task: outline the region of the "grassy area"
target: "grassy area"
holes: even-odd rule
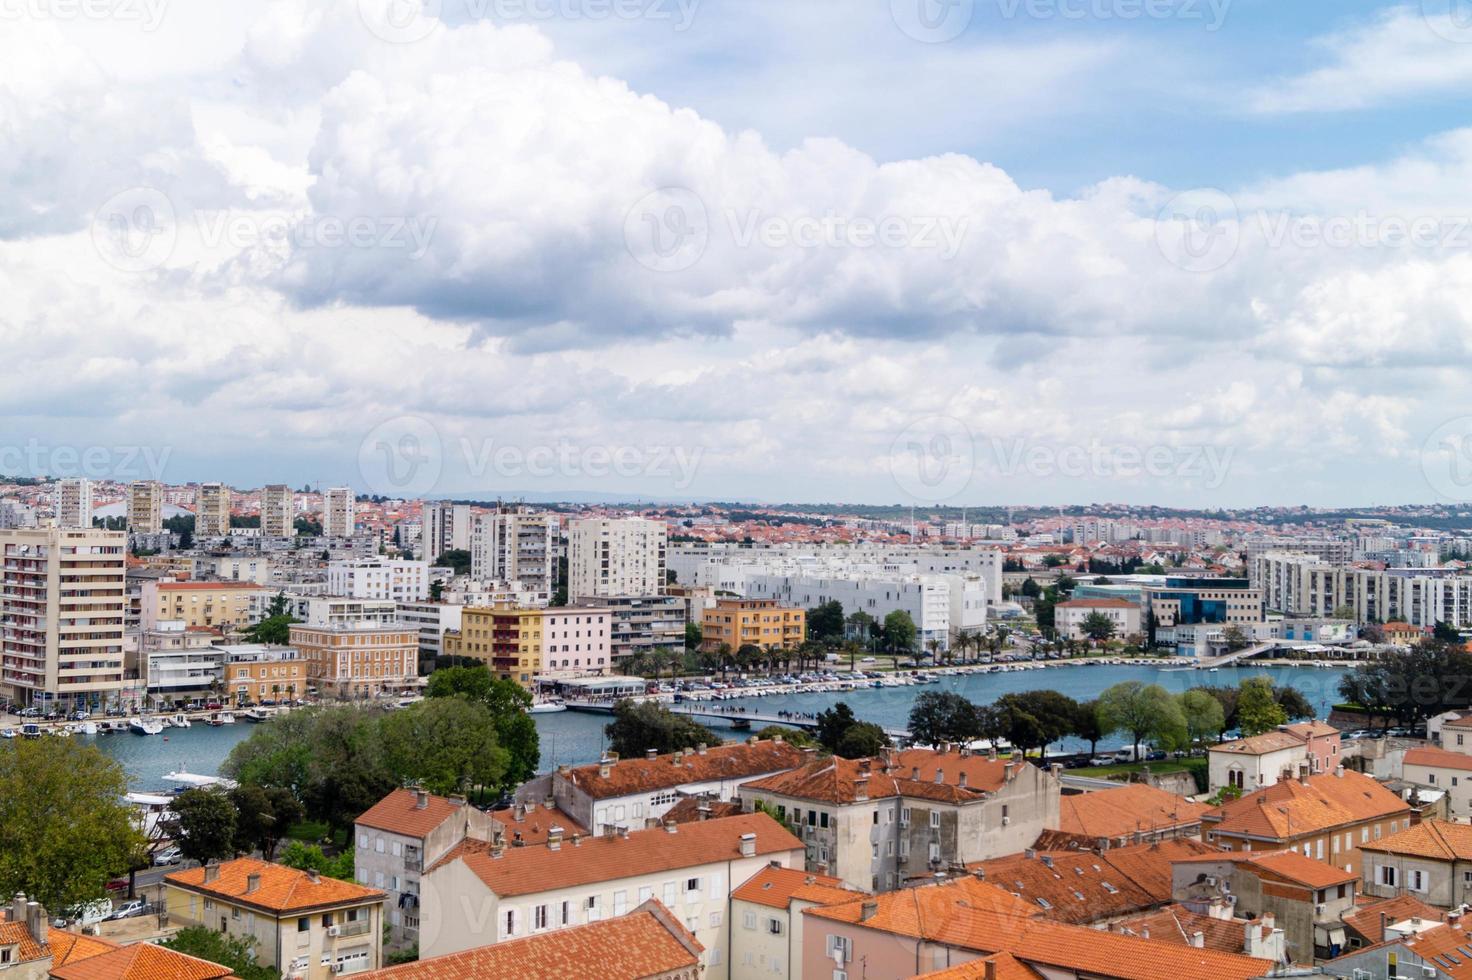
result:
[[[325,822],[304,821],[289,827],[286,835],[288,839],[301,841],[309,843],[316,843],[324,838],[329,833],[329,825]]]
[[[1152,774],[1161,774],[1187,772],[1193,776],[1200,791],[1206,791],[1208,779],[1208,759],[1186,759],[1184,760],[1169,760],[1141,763],[1132,763],[1095,767],[1086,767],[1070,771],[1076,774],[1102,778],[1111,778],[1138,773],[1148,766]]]

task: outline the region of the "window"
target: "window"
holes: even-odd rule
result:
[[[613,916],[618,917],[624,915],[627,910],[627,895],[625,890],[619,890],[614,892],[613,897]]]
[[[929,824],[931,828],[939,828],[940,824],[940,815],[939,811],[931,811],[929,815]]]
[[[700,888],[700,877],[687,879],[684,890],[688,893],[694,892],[698,892]]]
[[[572,920],[571,911],[571,901],[563,901],[560,906],[559,926],[568,926]]]
[[[1413,869],[1407,872],[1407,887],[1411,890],[1424,892],[1426,889],[1426,877],[1424,871]]]
[[[754,912],[749,911],[744,914],[743,927],[749,930],[754,930],[756,927],[756,916]]]
[[[847,936],[828,934],[826,944],[827,958],[838,964],[843,964],[849,962],[852,956],[851,941]]]
[[[1385,886],[1392,887],[1396,887],[1396,868],[1389,865],[1382,865],[1380,869],[1380,883]]]
[[[767,925],[767,932],[772,935],[779,936],[783,934],[785,926],[782,920],[775,918],[769,918]]]
[[[297,932],[310,932],[310,917],[302,917],[297,920]]]
[[[911,818],[911,809],[906,807],[901,809],[900,814],[900,823],[902,827],[909,825]]]
[[[548,905],[539,905],[534,908],[534,913],[533,930],[544,930],[548,928],[549,922]]]
[[[719,928],[722,921],[722,913],[719,911],[714,911],[709,914],[709,924],[711,928]]]

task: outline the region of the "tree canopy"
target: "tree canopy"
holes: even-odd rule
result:
[[[1142,743],[1148,740],[1167,741],[1185,729],[1185,720],[1177,703],[1160,685],[1147,685],[1138,681],[1125,681],[1106,689],[1099,697],[1099,717],[1101,725],[1107,732],[1122,732],[1129,735],[1137,757]]]
[[[625,758],[640,758],[650,749],[665,754],[705,744],[711,746],[721,744],[721,739],[710,730],[687,716],[673,712],[658,703],[624,700],[615,705],[613,720],[606,725],[604,730],[609,742],[609,748]]]
[[[460,696],[483,705],[489,710],[499,747],[506,752],[502,781],[508,785],[519,785],[534,776],[540,760],[540,741],[535,722],[528,712],[532,700],[530,694],[516,682],[495,677],[484,664],[474,664],[435,670],[428,678],[426,694],[429,699]]]
[[[1249,737],[1271,731],[1286,722],[1287,714],[1278,701],[1270,678],[1262,676],[1250,678],[1242,682],[1238,696],[1237,715],[1238,725],[1243,735]]]
[[[981,724],[976,705],[957,693],[944,691],[924,691],[915,698],[908,718],[908,729],[914,742],[921,745],[935,746],[945,742],[969,742],[981,736]]]

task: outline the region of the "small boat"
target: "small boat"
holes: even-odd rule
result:
[[[127,731],[127,724],[120,720],[109,720],[102,723],[101,732],[104,734],[115,734],[122,733]]]
[[[135,717],[129,721],[129,730],[138,735],[154,735],[161,734],[164,728],[163,724],[159,719]]]
[[[0,739],[15,739],[17,735],[16,731],[12,728],[6,728],[4,729],[0,729]]]
[[[528,710],[532,714],[540,714],[562,712],[567,710],[567,706],[563,700],[559,698],[549,698],[535,701]]]
[[[256,707],[258,708],[252,708],[244,712],[243,716],[248,722],[257,723],[263,722],[269,719],[272,715],[270,711],[264,708]]]
[[[47,733],[56,737],[70,737],[73,733],[70,726],[62,726],[58,725],[51,728]]]
[[[79,724],[78,729],[78,733],[84,735],[93,736],[97,735],[99,730],[97,723],[88,720]]]
[[[233,724],[237,721],[235,715],[229,711],[220,711],[217,716],[220,725],[225,725]]]
[[[168,722],[171,727],[180,728],[187,728],[192,727],[192,723],[188,717],[182,713],[176,713],[169,718]]]
[[[26,738],[39,738],[41,731],[39,724],[33,723],[27,723],[22,725],[22,736]]]

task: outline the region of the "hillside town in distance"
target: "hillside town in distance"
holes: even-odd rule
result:
[[[1466,977],[1472,954],[1472,751],[1472,532],[1455,507],[1194,512],[1115,506],[986,509],[817,506],[544,504],[367,497],[349,488],[3,478],[0,490],[0,979],[450,977],[766,980],[1093,978]]]

